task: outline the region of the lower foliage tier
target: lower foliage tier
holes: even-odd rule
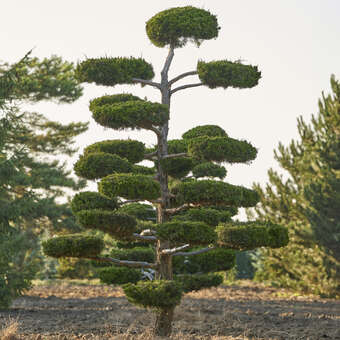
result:
[[[127,295],[128,301],[136,305],[141,306],[147,308],[154,308],[158,309],[169,308],[174,307],[180,303],[183,292],[181,284],[175,281],[159,280],[153,281],[140,281],[135,284],[128,283],[123,286],[124,293]]]

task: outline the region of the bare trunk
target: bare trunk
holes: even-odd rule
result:
[[[161,163],[161,159],[168,154],[168,147],[167,143],[168,131],[168,121],[161,128],[161,133],[158,137],[158,151],[157,155],[158,161],[158,177],[161,188],[161,197],[162,203],[159,204],[157,208],[157,223],[162,223],[166,222],[166,216],[164,212],[170,205],[169,198],[168,179],[168,175],[162,168]],[[156,249],[156,255],[158,267],[156,274],[156,279],[169,280],[173,280],[172,267],[172,257],[161,253],[163,249],[168,249],[170,245],[168,241],[158,241]],[[174,307],[159,310],[156,315],[155,334],[161,336],[170,336],[172,329],[172,323],[174,311]],[[174,53],[171,47],[161,74],[161,84],[162,104],[168,105],[170,110],[170,87],[168,81],[168,72]]]

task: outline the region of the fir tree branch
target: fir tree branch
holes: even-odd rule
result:
[[[144,155],[144,159],[148,159],[153,160],[151,159],[157,158],[157,156],[158,152],[157,151],[147,154]]]
[[[189,76],[198,74],[197,73],[196,69],[195,71],[191,71],[183,73],[169,81],[169,84],[170,86],[174,83],[183,78]]]
[[[180,211],[188,209],[192,205],[188,203],[186,203],[180,206],[180,207],[168,209],[165,210],[166,214],[173,215],[171,214],[175,214]]]
[[[152,86],[157,88],[160,89],[160,84],[158,83],[146,80],[137,78],[132,78],[132,82],[133,80],[134,82],[143,84]]]
[[[162,254],[171,255],[172,255],[180,251],[181,250],[186,249],[190,247],[190,244],[185,244],[185,245],[175,248],[170,249],[166,249],[162,250]]]
[[[169,52],[167,57],[163,68],[161,72],[162,75],[166,75],[168,73],[172,60],[174,56],[174,47],[172,46],[170,46]]]
[[[178,87],[171,91],[170,90],[170,95],[174,94],[176,92],[187,88],[196,87],[204,85],[203,83],[192,83],[194,84],[189,84]]]
[[[87,259],[103,262],[109,262],[114,264],[118,266],[122,266],[136,268],[157,268],[157,264],[140,261],[136,261],[120,260],[108,257],[87,257]]]
[[[208,248],[204,248],[196,251],[188,252],[179,252],[172,255],[174,256],[191,256],[196,255],[210,251],[216,248],[214,247],[206,247]]]

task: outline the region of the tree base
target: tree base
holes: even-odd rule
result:
[[[156,319],[154,333],[157,336],[169,337],[171,335],[172,331],[172,324],[174,313],[174,308],[169,308],[167,309],[162,309],[158,311],[157,310]]]

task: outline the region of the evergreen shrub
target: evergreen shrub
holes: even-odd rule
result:
[[[191,139],[193,138],[206,136],[211,137],[227,137],[227,134],[224,129],[216,125],[203,125],[201,126],[197,126],[189,130],[182,135],[182,138],[188,140],[186,139]]]
[[[120,285],[128,283],[132,283],[134,284],[141,280],[142,279],[142,275],[141,271],[136,269],[124,267],[111,266],[111,267],[98,268],[98,275],[101,282],[107,284],[115,284]]]
[[[196,291],[207,288],[216,287],[223,283],[223,276],[222,276],[218,274],[214,274],[210,273],[210,274],[183,275],[177,276],[175,277],[175,281],[181,284],[184,293],[188,293],[192,291]]]
[[[222,179],[226,177],[227,172],[225,168],[226,167],[220,166],[211,162],[205,162],[195,166],[192,170],[192,173],[195,178],[208,177],[216,177]]]
[[[110,199],[104,196],[97,192],[84,191],[86,192],[81,192],[76,194],[73,198],[71,202],[71,208],[73,213],[75,214],[80,211],[83,210],[99,209],[104,210],[111,210],[109,211],[116,210],[119,206],[116,198]]]

